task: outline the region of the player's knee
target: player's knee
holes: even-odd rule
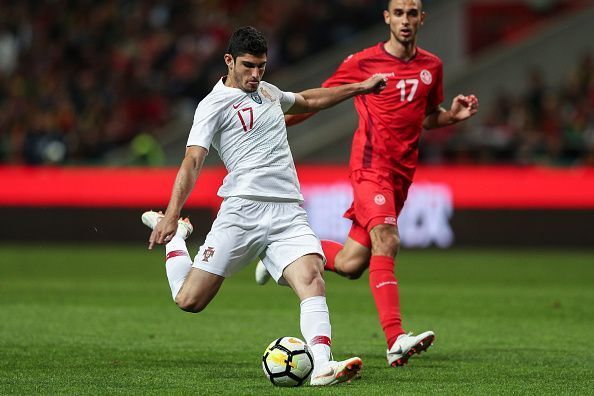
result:
[[[202,311],[206,308],[206,304],[202,304],[189,302],[176,302],[179,308],[183,310],[184,311],[191,313],[198,313]]]
[[[184,311],[192,313],[198,313],[204,310],[208,304],[208,302],[194,297],[190,297],[185,295],[179,292],[175,299],[177,306]]]
[[[395,256],[399,253],[401,243],[400,239],[398,235],[389,235],[391,236],[386,239],[384,246],[385,255]]]
[[[324,294],[325,292],[325,282],[322,275],[321,271],[317,268],[311,267],[304,273],[301,280],[302,284],[305,288],[311,292],[319,293]]]
[[[393,236],[393,243],[392,250],[394,251],[394,255],[395,257],[398,253],[400,249],[401,245],[401,241],[399,236],[398,235],[394,235],[396,236]]]
[[[377,238],[372,241],[372,255],[380,255],[393,257],[397,255],[399,251],[401,243],[400,239],[398,235],[393,233],[384,233],[381,238]]]
[[[320,271],[313,270],[308,274],[306,280],[305,278],[305,283],[309,285],[311,287],[320,290],[325,290],[325,282]]]

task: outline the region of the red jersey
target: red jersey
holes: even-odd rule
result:
[[[387,88],[381,93],[355,96],[355,105],[359,118],[359,124],[353,139],[350,163],[351,170],[375,168],[396,172],[412,181],[418,159],[418,145],[427,108],[436,108],[443,100],[443,74],[442,61],[436,56],[418,47],[415,57],[408,61],[404,61],[388,53],[384,47],[384,42],[350,56],[343,62],[334,75],[324,82],[324,88],[362,81],[377,73],[388,74]]]

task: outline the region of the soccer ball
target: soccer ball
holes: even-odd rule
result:
[[[262,365],[264,372],[267,377],[274,385],[284,387],[293,387],[302,385],[308,379],[312,372],[314,367],[312,354],[306,343],[299,339],[294,337],[281,337],[272,342],[266,349],[263,355],[262,361]]]

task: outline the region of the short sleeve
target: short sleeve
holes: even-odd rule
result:
[[[325,81],[321,86],[327,88],[358,82],[360,81],[359,75],[358,60],[354,55],[350,55],[350,56],[346,58],[332,76]]]
[[[436,70],[435,83],[432,88],[428,98],[428,104],[429,108],[435,108],[440,105],[443,101],[443,66],[441,62],[440,62]]]
[[[220,121],[220,112],[210,103],[203,101],[198,106],[195,113],[193,123],[188,137],[187,146],[200,146],[209,150],[211,144],[216,133],[219,129]]]
[[[295,99],[295,94],[292,92],[287,92],[281,91],[280,93],[280,97],[279,99],[283,113],[285,113],[294,105],[296,98]]]
[[[274,85],[267,82],[262,81],[261,84],[263,92],[268,92],[272,94],[271,100],[278,101],[281,107],[282,112],[285,113],[294,105],[296,99],[294,92],[286,92],[281,90]]]

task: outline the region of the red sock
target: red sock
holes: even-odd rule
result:
[[[334,272],[334,268],[335,260],[337,253],[344,247],[340,243],[329,240],[321,240],[322,249],[326,258],[325,270],[328,270]]]
[[[372,256],[370,261],[369,272],[369,280],[370,286],[376,305],[381,325],[385,334],[389,348],[395,342],[398,336],[404,333],[401,322],[398,286],[394,271],[394,258],[385,256]]]

